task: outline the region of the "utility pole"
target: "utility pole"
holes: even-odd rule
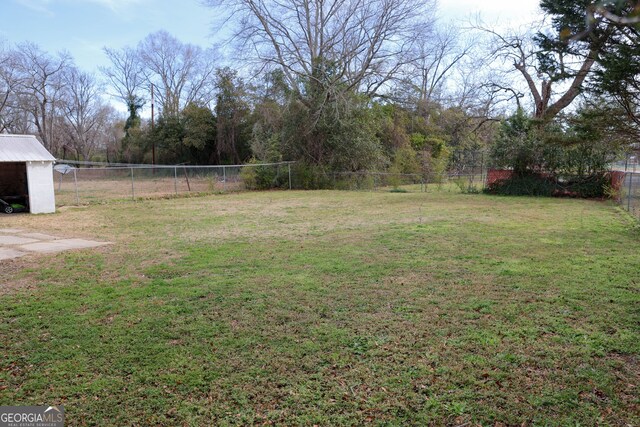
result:
[[[155,165],[156,160],[155,151],[155,139],[153,135],[154,125],[154,85],[152,82],[151,87],[151,119],[152,141],[152,165]]]

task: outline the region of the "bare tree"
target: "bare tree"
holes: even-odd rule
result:
[[[161,110],[163,115],[176,117],[184,106],[192,102],[197,102],[203,104],[209,104],[215,97],[214,92],[213,79],[215,68],[215,53],[212,49],[204,50],[197,46],[182,43],[165,31],[159,31],[146,37],[137,47],[137,53],[142,71],[145,77],[147,86],[154,85],[159,89],[157,94]]]
[[[206,0],[209,5],[231,12],[233,17],[238,18],[240,28],[235,34],[235,39],[265,66],[271,65],[281,68],[289,85],[303,93],[305,82],[323,87],[327,92],[356,89],[368,94],[375,94],[408,62],[418,20],[432,16],[429,9],[434,4],[428,0],[284,0]]]
[[[16,68],[16,56],[14,52],[0,45],[0,133],[10,129],[16,117],[15,112],[16,95],[17,89],[20,83],[20,78]]]
[[[71,148],[77,159],[89,160],[97,149],[106,149],[106,139],[109,134],[113,115],[112,107],[105,105],[101,98],[102,88],[92,75],[80,71],[73,67],[66,71],[64,76],[65,88],[61,111],[65,119],[64,128],[68,141],[63,148],[66,155],[66,150]]]
[[[125,103],[130,114],[136,115],[138,110],[144,103],[144,99],[142,92],[145,82],[142,67],[138,53],[135,49],[128,47],[119,50],[106,48],[102,49],[109,59],[111,63],[111,67],[100,67],[100,71],[105,75],[115,93],[113,95]]]
[[[432,103],[443,105],[447,100],[445,94],[452,89],[446,86],[452,77],[468,77],[464,75],[459,75],[459,64],[469,55],[472,45],[467,40],[463,40],[458,29],[452,26],[436,28],[432,31],[428,28],[417,35],[412,54],[412,60],[401,70],[400,85],[403,97],[413,105],[423,117],[428,118]],[[451,98],[458,99],[460,94],[452,94]]]
[[[32,43],[24,43],[17,46],[17,54],[15,68],[20,75],[20,83],[17,89],[18,107],[27,112],[43,145],[52,152],[57,153],[63,143],[59,127],[59,119],[60,103],[64,85],[63,73],[71,64],[71,58],[66,54],[60,54],[53,56],[43,51],[36,45]]]

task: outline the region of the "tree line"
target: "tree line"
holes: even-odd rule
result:
[[[637,2],[622,0],[604,3],[588,1],[541,0],[545,21],[521,31],[497,30],[477,21],[457,27],[437,21],[435,3],[430,0],[285,0],[208,0],[208,5],[222,15],[233,36],[222,47],[205,49],[180,41],[163,30],[149,35],[135,46],[103,49],[110,62],[96,75],[78,69],[68,54],[51,54],[30,43],[0,47],[0,131],[35,134],[56,157],[134,163],[233,164],[248,162],[297,161],[315,170],[347,171],[374,170],[435,174],[446,168],[456,153],[500,145],[499,153],[510,151],[499,134],[510,114],[526,114],[534,125],[529,127],[540,144],[573,145],[594,140],[602,147],[625,147],[637,140],[640,121],[638,113],[639,73]],[[103,94],[107,93],[127,111],[126,115],[117,112]],[[576,138],[576,130],[589,125],[589,138]],[[225,52],[237,59],[231,67],[222,65]],[[154,121],[149,117],[153,93]]]

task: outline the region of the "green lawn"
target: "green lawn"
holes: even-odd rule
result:
[[[66,209],[51,216],[2,216],[2,226],[115,242],[107,248],[28,258],[0,265],[0,404],[64,404],[68,425],[362,425],[640,425],[640,232],[627,214],[606,202],[430,193],[301,192],[263,192],[184,199],[125,202]]]

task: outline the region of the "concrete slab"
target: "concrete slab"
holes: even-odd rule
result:
[[[19,229],[5,228],[4,229],[0,229],[0,233],[20,233],[24,231],[24,230]]]
[[[36,242],[40,241],[37,239],[29,238],[10,235],[0,235],[0,246],[15,245],[27,244]]]
[[[75,249],[93,248],[111,244],[110,242],[98,242],[81,239],[61,239],[59,240],[55,240],[44,242],[32,243],[19,246],[18,248],[22,250],[40,253],[52,253]]]
[[[0,261],[5,260],[12,259],[26,255],[26,253],[14,249],[8,248],[4,248],[0,247]]]
[[[25,237],[38,240],[44,240],[46,241],[58,239],[58,237],[40,233],[20,233],[20,237]]]

